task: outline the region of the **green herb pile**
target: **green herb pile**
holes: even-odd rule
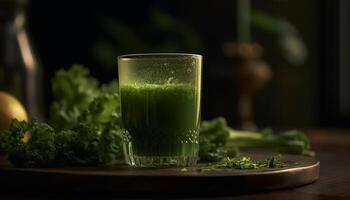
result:
[[[237,157],[233,158],[227,157],[224,159],[220,161],[215,163],[211,163],[210,162],[208,166],[200,167],[199,170],[202,171],[210,171],[224,169],[230,169],[247,170],[251,169],[272,168],[281,168],[286,166],[286,164],[285,163],[281,161],[281,155],[275,155],[277,156],[272,156],[263,160],[255,160],[249,157]]]
[[[0,153],[7,154],[10,161],[15,167],[46,167],[69,166],[92,166],[109,164],[114,160],[122,157],[120,144],[122,136],[120,124],[119,100],[117,83],[113,82],[99,87],[96,79],[91,76],[89,72],[85,67],[79,65],[75,65],[68,70],[59,70],[52,80],[52,90],[55,100],[51,105],[50,109],[49,122],[45,123],[34,121],[29,122],[13,120],[10,130],[0,132]],[[22,141],[23,136],[28,131],[32,132],[32,137],[26,145]]]
[[[0,132],[0,154],[7,155],[10,162],[16,167],[52,167],[75,166],[88,166],[107,165],[118,159],[122,159],[121,141],[125,137],[121,125],[118,85],[116,81],[99,86],[98,81],[92,77],[87,69],[80,65],[74,65],[68,70],[59,70],[52,79],[52,92],[55,98],[50,107],[48,123],[33,121],[29,122],[14,120],[10,128]],[[201,162],[217,162],[216,168],[225,168],[250,169],[269,167],[281,167],[275,159],[267,161],[255,161],[246,157],[237,157],[240,147],[263,148],[275,149],[279,152],[307,155],[312,155],[308,140],[301,131],[290,131],[277,134],[267,129],[260,132],[251,132],[237,131],[228,127],[225,118],[217,118],[210,121],[203,121],[200,128],[200,144],[199,154]],[[32,136],[28,143],[23,143],[22,139],[24,134],[30,130]]]

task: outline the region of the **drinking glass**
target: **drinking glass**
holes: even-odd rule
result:
[[[124,130],[123,149],[126,161],[129,165],[137,167],[153,167],[190,166],[196,164],[198,159],[199,141],[200,110],[201,92],[201,76],[202,56],[194,54],[166,53],[155,53],[151,54],[134,54],[118,56],[119,85],[121,100],[121,111]]]

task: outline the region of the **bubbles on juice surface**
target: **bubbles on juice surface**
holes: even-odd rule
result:
[[[183,144],[198,144],[199,142],[199,131],[197,130],[187,130],[189,131],[185,131],[187,132],[181,136],[180,141]]]

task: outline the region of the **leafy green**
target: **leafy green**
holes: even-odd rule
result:
[[[121,124],[121,123],[119,119],[120,114],[119,113],[119,96],[117,93],[113,94],[106,93],[102,93],[91,102],[86,110],[82,112],[78,119],[81,121],[95,124],[96,125],[109,123],[112,116],[117,116],[118,120],[113,122],[119,125]]]
[[[265,129],[260,132],[242,131],[234,130],[227,126],[226,119],[219,117],[209,121],[203,121],[200,130],[200,145],[199,154],[201,161],[210,162],[215,162],[220,161],[227,157],[234,157],[239,154],[239,147],[260,148],[265,148],[275,150],[281,153],[297,154],[311,156],[315,155],[310,149],[310,145],[308,139],[302,131],[294,130],[279,133],[275,133],[270,129]]]
[[[313,156],[315,154],[310,149],[310,145],[308,139],[302,131],[296,130],[291,130],[279,133],[275,133],[270,129],[265,129],[260,132],[243,131],[239,131],[228,128],[230,134],[228,143],[240,147],[261,148],[265,148],[269,149],[276,150],[281,153],[297,154],[309,156]]]
[[[9,130],[3,131],[0,134],[2,138],[0,138],[1,143],[0,152],[8,154],[9,159],[13,165],[21,167],[33,167],[35,166],[40,167],[51,166],[55,158],[55,153],[56,149],[54,143],[54,129],[46,124],[35,121],[28,122],[24,121],[19,121],[14,119],[11,125]],[[23,143],[22,139],[24,135],[27,131],[31,131],[33,136],[27,144]]]
[[[228,156],[235,157],[239,152],[237,147],[231,145],[229,149],[226,145],[229,138],[229,131],[227,128],[227,124],[225,119],[221,117],[208,121],[203,121],[201,124],[199,138],[199,156],[201,161],[212,162],[216,162],[221,160]]]
[[[49,124],[32,121],[27,122],[23,121],[14,120],[9,130],[0,132],[0,153],[7,153],[12,164],[17,167],[38,167],[61,166],[92,166],[109,164],[122,156],[121,147],[121,127],[120,110],[117,81],[113,81],[99,87],[96,79],[91,76],[87,68],[81,65],[73,65],[70,69],[66,70],[61,69],[55,75],[52,80],[52,89],[55,99],[50,108],[49,119]],[[33,136],[27,144],[22,142],[23,135],[28,131],[31,132]]]
[[[59,105],[57,108],[62,110],[59,112],[50,112],[50,119],[59,119],[61,123],[55,123],[57,120],[50,120],[50,125],[54,126],[57,130],[70,130],[63,134],[79,137],[83,137],[80,132],[89,132],[89,128],[94,131],[88,135],[97,134],[100,139],[99,144],[92,153],[97,157],[99,163],[109,163],[115,159],[122,157],[121,146],[121,139],[120,134],[121,130],[120,106],[117,81],[111,81],[110,83],[104,84],[98,87],[97,80],[92,77],[87,69],[80,65],[75,65],[68,70],[59,70],[53,79],[52,84],[63,90],[66,87],[74,85],[76,87],[84,89],[90,88],[85,93],[79,94],[79,90],[72,91],[73,96],[77,96],[90,94],[89,98],[85,98],[81,101],[71,101],[69,95],[68,97],[64,96],[56,99],[52,106]],[[61,118],[65,116],[71,112],[65,109],[64,104],[59,102],[70,102],[69,107],[78,111],[69,118]],[[71,162],[73,165],[75,159],[76,161],[76,165],[88,165],[89,161],[85,159],[82,161],[73,158]],[[78,80],[70,81],[73,84],[67,85],[60,80],[65,79],[71,80],[73,76],[79,76]],[[62,144],[71,142],[73,141],[65,141],[61,142]],[[89,85],[90,81],[93,84],[91,89]],[[80,148],[80,151],[84,151],[84,148]],[[88,126],[88,128],[81,129],[86,126]],[[80,75],[76,74],[80,71]],[[78,153],[76,150],[75,155]]]
[[[55,129],[62,130],[71,128],[78,124],[78,118],[84,110],[88,107],[91,102],[98,94],[98,81],[90,75],[90,73],[88,69],[81,65],[74,65],[68,70],[61,69],[57,71],[55,75],[52,79],[52,92],[55,99],[52,103],[50,107],[49,114],[49,119],[50,123]]]
[[[100,143],[98,151],[99,155],[99,159],[100,163],[110,163],[115,160],[123,158],[123,157],[121,144],[123,136],[122,138],[124,132],[122,130],[115,127],[116,125],[112,122],[115,120],[120,120],[115,117],[112,117],[110,123],[106,124],[105,128],[102,131],[100,137]]]
[[[121,155],[120,146],[119,148],[120,140],[119,133],[112,130],[103,129],[92,124],[81,123],[70,130],[65,130],[57,132],[48,124],[35,121],[19,121],[15,119],[12,123],[10,129],[5,131],[0,132],[0,152],[8,154],[8,157],[12,164],[17,167],[46,167],[69,166],[93,166],[110,164],[110,163]],[[27,131],[31,131],[32,137],[27,144],[23,143],[22,138]]]
[[[55,143],[57,147],[56,161],[57,165],[66,166],[83,166],[87,165],[93,166],[99,164],[99,155],[98,148],[100,136],[99,135],[98,129],[94,127],[87,124],[80,124],[73,130],[69,130],[58,133],[56,139]]]
[[[117,93],[111,94],[107,93],[103,93],[92,101],[87,110],[85,110],[79,118],[79,121],[88,124],[93,125],[100,134],[101,139],[103,145],[100,145],[98,151],[100,156],[99,160],[104,163],[108,163],[117,158],[122,158],[122,147],[121,149],[122,133],[121,122],[119,101],[119,97]]]
[[[9,130],[6,130],[0,131],[0,154],[5,154],[8,152],[12,151],[13,147],[14,147],[18,144],[20,144],[24,136],[24,132],[29,129],[29,124],[25,122],[21,122],[15,119],[12,122],[10,127]]]
[[[87,109],[83,112],[79,118],[79,121],[83,123],[93,125],[97,130],[100,134],[102,144],[98,147],[98,152],[100,156],[99,159],[102,163],[108,163],[115,159],[122,158],[122,150],[121,146],[122,134],[120,110],[119,97],[118,93],[114,92],[116,91],[115,85],[117,85],[114,81],[109,84],[101,87],[101,91],[98,97],[97,97],[92,101]]]
[[[228,157],[219,162],[215,163],[212,163],[207,166],[200,168],[201,171],[208,171],[222,169],[234,169],[243,170],[252,169],[273,168],[282,168],[286,166],[286,164],[285,163],[281,161],[281,155],[275,155],[277,156],[272,156],[263,160],[255,160],[249,157],[244,157],[246,156],[233,158]]]

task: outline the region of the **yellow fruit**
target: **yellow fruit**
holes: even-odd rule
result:
[[[0,130],[8,129],[11,123],[12,119],[16,119],[21,121],[24,120],[28,120],[28,116],[26,111],[24,107],[20,102],[20,101],[10,94],[0,91]],[[27,142],[30,138],[30,134],[26,133],[23,139],[24,142]]]

